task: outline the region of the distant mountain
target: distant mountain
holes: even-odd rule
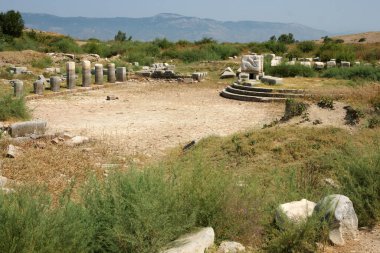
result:
[[[104,40],[112,39],[119,30],[126,32],[128,36],[132,36],[136,40],[148,41],[157,38],[166,38],[173,41],[181,40],[187,40],[192,41],[201,39],[204,37],[211,37],[222,42],[239,42],[266,41],[273,35],[277,36],[284,33],[293,33],[296,39],[301,40],[318,39],[329,34],[328,32],[311,28],[303,25],[292,23],[278,23],[251,21],[225,22],[208,19],[204,19],[193,17],[188,17],[175,14],[160,14],[152,17],[138,18],[96,18],[74,17],[60,17],[44,14],[22,13],[27,28],[29,28],[59,33],[71,36],[78,39],[98,38]]]

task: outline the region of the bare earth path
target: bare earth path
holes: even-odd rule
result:
[[[211,135],[228,135],[238,131],[256,127],[260,127],[282,116],[284,111],[284,104],[246,103],[222,98],[218,95],[221,88],[204,87],[200,84],[186,85],[182,84],[128,82],[127,84],[106,89],[85,93],[38,100],[28,102],[29,107],[33,109],[34,118],[47,120],[50,133],[66,131],[76,134],[81,134],[107,141],[126,149],[129,154],[161,155],[165,149],[179,145]],[[118,100],[106,101],[106,96],[112,94],[118,96]]]

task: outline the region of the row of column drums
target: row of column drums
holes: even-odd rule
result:
[[[126,67],[121,67],[115,68],[115,63],[109,63],[107,66],[107,79],[108,83],[125,82],[127,78],[127,72]],[[76,79],[75,62],[66,62],[66,71],[67,75],[66,80],[68,90],[69,89],[74,89],[76,86]],[[88,87],[92,84],[91,61],[82,61],[82,87]],[[95,84],[102,85],[104,78],[104,70],[102,64],[95,64]],[[61,78],[57,76],[51,76],[50,79],[50,87],[51,91],[56,92],[60,91],[61,83]],[[14,90],[14,94],[17,98],[23,95],[23,82],[19,80],[14,80],[13,83]],[[33,85],[35,95],[36,94],[42,95],[44,90],[44,80],[37,80]]]

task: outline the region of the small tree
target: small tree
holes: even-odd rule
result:
[[[20,37],[24,28],[24,22],[20,13],[12,10],[5,13],[0,13],[0,25],[2,33],[13,37]]]
[[[270,37],[269,41],[276,42],[277,40],[276,36],[274,35]]]
[[[291,44],[295,42],[294,35],[291,33],[287,34],[284,34],[280,35],[280,38],[279,36],[278,41],[286,44]]]
[[[115,35],[114,40],[117,41],[126,41],[126,33],[119,30],[117,34]]]
[[[305,53],[308,53],[313,51],[316,47],[316,43],[313,41],[305,41],[301,42],[297,45],[298,49]]]

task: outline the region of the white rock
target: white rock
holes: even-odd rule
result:
[[[311,68],[312,66],[311,62],[307,61],[302,61],[301,60],[300,65],[305,66]]]
[[[305,199],[301,199],[303,200],[281,204],[278,208],[276,217],[276,221],[280,223],[282,222],[282,219],[281,219],[283,215],[291,221],[296,223],[306,221],[308,217],[310,217],[313,213],[316,203],[309,201]]]
[[[264,69],[264,56],[262,55],[245,55],[242,57],[241,68],[242,72],[253,73],[259,74],[263,73]]]
[[[67,145],[71,146],[75,146],[83,144],[89,142],[90,139],[88,137],[82,136],[76,136],[71,139],[67,141],[66,142]]]
[[[343,246],[346,242],[346,240],[353,240],[357,238],[358,234],[358,219],[354,209],[353,204],[349,198],[343,195],[331,195],[326,197],[317,204],[315,211],[318,213],[322,212],[325,218],[326,218],[330,221],[330,225],[329,238],[333,244]]]
[[[202,228],[192,233],[184,235],[179,238],[167,246],[170,248],[161,253],[203,253],[214,244],[215,236],[214,230],[210,227],[206,228]]]
[[[225,241],[221,243],[218,249],[217,253],[236,253],[245,252],[245,247],[241,244],[237,242],[233,242]]]
[[[8,178],[1,176],[0,177],[0,188],[6,187],[4,186],[7,184]]]
[[[15,158],[21,154],[22,153],[22,149],[20,147],[16,146],[10,144],[8,147],[6,157],[11,158]]]
[[[325,65],[325,63],[321,62],[315,62],[314,65],[315,68],[321,70],[319,69],[324,69]]]

